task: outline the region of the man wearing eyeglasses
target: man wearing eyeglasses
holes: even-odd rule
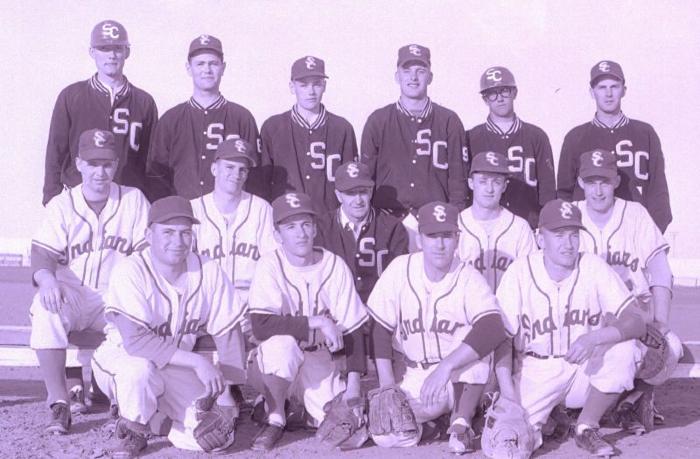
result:
[[[155,102],[151,95],[131,84],[123,73],[124,64],[130,53],[130,45],[126,29],[117,21],[103,20],[92,29],[89,54],[95,61],[97,71],[91,78],[71,84],[59,94],[52,115],[46,153],[42,204],[46,204],[66,187],[73,187],[81,183],[81,176],[76,167],[79,135],[83,132],[95,128],[110,131],[114,134],[119,163],[119,167],[114,178],[115,182],[144,190],[145,172],[145,162],[149,146],[151,131],[158,117]]]
[[[555,198],[556,192],[552,152],[550,142],[545,132],[537,126],[524,122],[514,112],[514,101],[518,92],[513,74],[505,67],[489,67],[482,75],[480,81],[480,93],[489,110],[486,122],[475,127],[467,132],[467,142],[470,153],[489,151],[500,153],[508,158],[509,184],[502,198],[502,205],[515,214],[527,220],[532,228],[536,228],[540,209],[545,203]]]

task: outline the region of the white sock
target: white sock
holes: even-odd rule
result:
[[[581,435],[585,429],[588,429],[593,427],[586,424],[584,424],[580,423],[576,425],[576,433],[577,435]]]
[[[284,427],[286,423],[286,419],[282,416],[276,413],[269,413],[268,418],[268,423],[272,425],[275,425],[280,427]]]

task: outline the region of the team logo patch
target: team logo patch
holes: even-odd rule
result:
[[[94,132],[93,139],[94,145],[98,147],[103,147],[105,144],[107,140],[105,136],[102,132],[96,131],[98,132]]]
[[[234,145],[236,149],[239,153],[246,153],[247,150],[246,147],[245,143],[241,140],[236,140],[234,143]]]
[[[495,68],[491,68],[486,71],[486,79],[489,80],[496,82],[500,82],[502,79],[502,74],[501,70]]]
[[[436,205],[434,208],[433,215],[434,216],[436,221],[439,222],[445,222],[446,218],[446,210],[444,206],[440,205]]]
[[[594,151],[591,157],[591,160],[594,166],[598,167],[602,167],[603,158],[600,152],[598,151]]]
[[[199,40],[200,44],[203,45],[207,45],[209,44],[211,40],[209,36],[202,34],[204,35],[200,35]]]
[[[347,175],[353,178],[357,178],[359,174],[359,170],[358,166],[354,163],[350,163],[347,168]]]
[[[102,27],[102,34],[103,38],[108,39],[118,39],[120,36],[120,32],[119,27],[110,23],[105,23]]]
[[[307,69],[311,70],[315,68],[317,64],[314,57],[310,56],[307,56],[305,60],[305,64]]]
[[[420,47],[417,45],[414,44],[409,46],[409,53],[416,56],[420,56],[422,55],[422,51]]]
[[[299,208],[301,204],[299,199],[295,193],[289,193],[285,195],[285,200],[290,207],[293,208]]]
[[[561,205],[560,210],[561,217],[567,220],[572,218],[573,214],[573,208],[571,203],[567,202],[563,202]]]
[[[486,155],[486,160],[491,164],[494,166],[499,166],[498,159],[495,154],[496,153],[490,152],[489,151]]]
[[[610,70],[610,66],[608,62],[607,61],[603,61],[598,64],[598,69],[602,72],[609,72]]]

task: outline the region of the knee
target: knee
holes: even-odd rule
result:
[[[119,385],[123,384],[129,387],[145,387],[156,379],[156,366],[149,360],[142,358],[135,357],[130,359],[128,365],[121,366],[115,373],[115,379]]]
[[[607,349],[603,357],[603,362],[601,366],[595,373],[591,375],[591,385],[600,391],[606,393],[620,393],[626,390],[632,390],[634,378],[636,371],[637,363],[641,357],[641,351],[635,340],[628,340],[616,344]]]
[[[304,355],[295,339],[289,335],[276,335],[264,341],[258,346],[256,359],[259,370],[261,374],[272,374],[291,381],[295,378],[299,368],[303,362]]]

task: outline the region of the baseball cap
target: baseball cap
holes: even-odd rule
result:
[[[243,139],[227,139],[218,145],[215,156],[215,161],[220,159],[229,160],[242,158],[247,159],[251,167],[255,167],[257,164],[256,159],[257,153],[251,144],[247,141]]]
[[[109,131],[97,129],[92,129],[82,132],[79,138],[78,155],[83,160],[90,160],[99,159],[114,160],[119,158],[115,146],[115,141],[114,134]]]
[[[489,89],[500,87],[516,87],[516,84],[514,76],[511,71],[504,67],[500,66],[495,66],[487,69],[482,75],[480,81],[480,92],[483,92]]]
[[[358,187],[365,187],[374,188],[374,182],[371,178],[370,172],[368,166],[362,163],[351,161],[340,165],[335,172],[335,189],[342,192]]]
[[[574,227],[583,229],[582,219],[582,215],[580,210],[570,202],[559,199],[554,199],[544,205],[540,212],[538,225],[540,229],[555,230],[567,227]]]
[[[114,45],[129,46],[128,35],[126,30],[122,24],[113,20],[104,20],[95,25],[91,33],[91,47],[105,46]]]
[[[472,160],[469,173],[471,174],[475,172],[489,172],[509,175],[507,158],[503,154],[490,151],[488,152],[482,152],[475,155]]]
[[[205,34],[202,34],[195,38],[190,44],[188,55],[188,59],[197,54],[208,51],[218,55],[223,61],[223,53],[222,42],[217,38],[213,36]]]
[[[430,68],[431,64],[430,59],[430,50],[426,47],[416,44],[410,44],[399,48],[398,54],[397,67],[402,67],[410,62],[420,63],[426,67]]]
[[[289,217],[300,214],[306,214],[317,215],[317,213],[314,209],[310,197],[306,194],[298,192],[291,192],[280,196],[272,202],[273,218],[274,223],[276,224]]]
[[[420,207],[418,211],[418,229],[420,233],[429,234],[450,231],[458,231],[458,209],[450,204],[440,201],[434,201]]]
[[[301,79],[307,77],[316,77],[329,78],[325,73],[325,63],[322,59],[312,56],[306,56],[296,60],[293,64],[291,70],[291,80]]]
[[[617,159],[615,154],[611,151],[599,150],[587,151],[580,156],[580,166],[578,175],[582,178],[586,178],[596,176],[601,177],[614,178],[618,175],[617,168]]]
[[[179,217],[184,217],[190,219],[193,224],[200,224],[199,220],[194,217],[191,203],[186,199],[180,196],[170,196],[154,201],[149,210],[148,217],[148,224],[149,226],[154,223],[164,223],[171,219]]]
[[[624,83],[625,79],[621,66],[617,62],[606,60],[604,60],[597,63],[591,68],[590,77],[590,85],[592,88],[600,77],[612,77]]]

